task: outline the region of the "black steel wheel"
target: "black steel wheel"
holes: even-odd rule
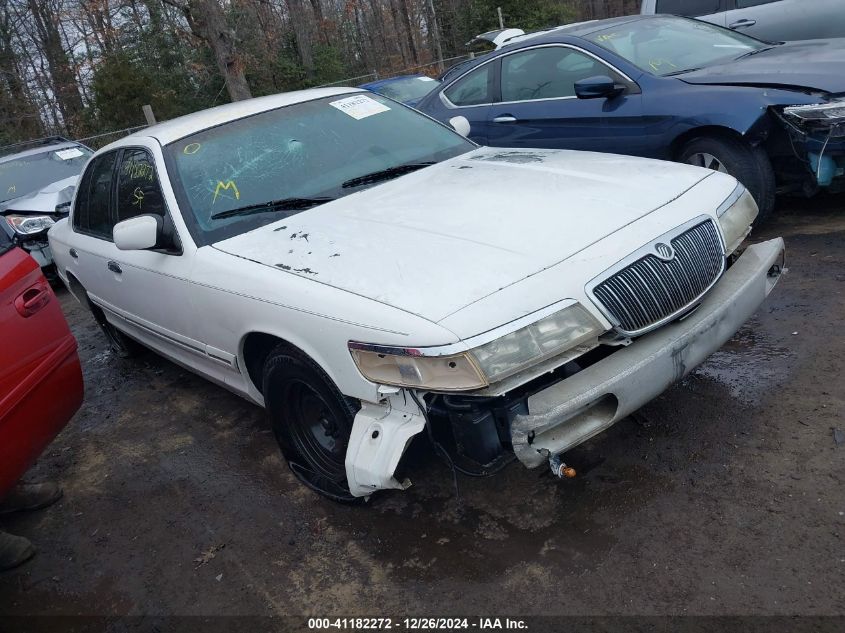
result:
[[[265,402],[277,442],[292,471],[302,482],[319,493],[336,501],[351,502],[357,500],[350,493],[346,475],[345,459],[355,414],[357,409],[352,402],[343,396],[325,373],[305,355],[282,344],[269,354],[264,366],[263,387]]]

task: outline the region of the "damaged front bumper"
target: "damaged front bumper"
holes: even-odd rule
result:
[[[686,375],[724,344],[755,312],[774,287],[783,271],[784,241],[777,239],[750,246],[710,291],[696,311],[683,320],[664,327],[638,339],[628,347],[620,350],[574,375],[530,396],[527,401],[528,413],[516,415],[511,423],[511,436],[514,453],[523,464],[531,468],[548,463],[549,456],[565,452],[592,437],[646,404]]]
[[[413,392],[395,387],[383,387],[384,398],[378,404],[364,403],[354,420],[345,462],[349,491],[355,496],[367,496],[380,489],[406,489],[411,482],[398,480],[394,473],[410,441],[431,422],[436,435],[439,422],[451,428],[458,453],[479,466],[478,475],[498,471],[497,464],[507,460],[508,446],[525,466],[534,468],[594,436],[655,398],[673,383],[681,379],[725,343],[752,316],[777,283],[784,269],[784,241],[779,238],[748,247],[705,297],[696,310],[683,319],[638,338],[634,342],[569,375],[565,366],[536,379],[545,383],[537,387],[523,386],[501,394],[454,396],[433,394],[425,405]]]

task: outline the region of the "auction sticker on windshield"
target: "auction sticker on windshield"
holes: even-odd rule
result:
[[[390,108],[365,95],[358,95],[331,102],[330,105],[352,117],[359,120],[382,112],[389,111]]]
[[[60,150],[55,152],[56,156],[61,159],[67,161],[84,155],[80,149],[76,148],[68,148],[70,149]]]

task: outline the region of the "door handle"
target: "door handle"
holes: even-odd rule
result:
[[[517,118],[511,115],[502,115],[494,118],[491,120],[495,123],[513,123],[517,122]]]
[[[72,258],[77,259],[78,259],[78,253],[76,249],[74,248],[70,248],[69,250],[69,254]]]
[[[742,19],[728,25],[730,29],[748,28],[756,25],[756,20],[748,19]]]
[[[109,261],[107,265],[108,269],[113,272],[117,274],[121,274],[122,273],[122,269],[118,263],[113,261]]]
[[[16,309],[20,315],[26,318],[31,316],[37,312],[49,302],[50,298],[49,286],[46,283],[41,282],[29,288],[17,297],[14,302]]]

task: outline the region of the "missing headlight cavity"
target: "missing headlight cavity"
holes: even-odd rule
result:
[[[434,440],[443,447],[458,470],[464,474],[487,475],[497,472],[500,466],[514,458],[511,434],[511,424],[517,416],[529,414],[528,400],[531,395],[573,375],[613,353],[620,348],[602,345],[579,358],[499,396],[486,396],[466,394],[428,394],[426,401]]]

